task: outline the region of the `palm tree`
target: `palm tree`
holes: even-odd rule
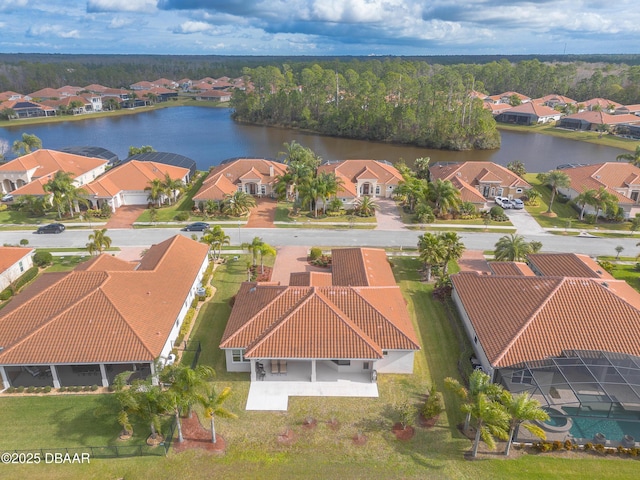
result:
[[[314,210],[314,217],[317,217],[317,211],[318,199],[320,195],[320,191],[322,187],[317,177],[307,178],[302,184],[298,186],[302,207],[308,206],[310,212]]]
[[[19,211],[26,212],[33,216],[43,216],[49,208],[50,205],[44,197],[31,195],[24,195],[19,198],[18,203],[18,207]]]
[[[568,188],[571,182],[570,177],[564,172],[560,170],[553,170],[545,173],[540,173],[536,176],[542,183],[550,187],[552,191],[547,213],[551,213],[554,200],[559,188]]]
[[[576,196],[574,200],[576,204],[581,206],[580,216],[579,217],[582,221],[584,217],[584,212],[587,205],[594,206],[597,201],[597,194],[598,192],[594,189],[586,189]]]
[[[530,422],[535,421],[543,422],[549,419],[548,413],[542,409],[539,401],[532,398],[528,391],[512,397],[511,393],[505,390],[501,401],[510,417],[509,426],[509,433],[507,443],[505,450],[505,456],[509,455],[511,446],[518,429],[522,426],[534,435],[544,440],[546,437],[544,430],[540,427]]]
[[[318,193],[320,202],[322,202],[323,210],[326,214],[328,198],[336,195],[340,187],[343,183],[342,179],[338,178],[334,173],[321,172],[317,177]]]
[[[252,258],[253,266],[256,267],[257,263],[257,257],[261,247],[264,243],[261,238],[256,236],[253,239],[251,243],[243,243],[241,248],[248,250],[252,254]]]
[[[617,209],[618,201],[617,197],[613,193],[609,193],[605,187],[601,186],[598,190],[596,195],[595,202],[594,206],[596,207],[596,221],[599,216],[601,211],[605,212],[614,210],[614,208]]]
[[[424,265],[426,273],[426,280],[428,283],[431,279],[431,275],[432,267],[436,265],[440,265],[444,260],[446,253],[445,247],[439,236],[431,233],[426,233],[418,237],[418,243],[419,257]]]
[[[184,182],[179,179],[174,179],[166,172],[164,181],[162,183],[165,193],[170,200],[176,201],[177,195],[183,192],[185,187]]]
[[[448,263],[453,260],[455,261],[459,260],[464,252],[465,248],[461,238],[454,232],[446,232],[439,235],[440,241],[443,245],[445,254],[444,255],[443,275],[446,275],[448,271]]]
[[[205,231],[200,240],[202,242],[208,244],[213,252],[214,259],[216,258],[220,258],[222,247],[224,245],[230,245],[230,237],[224,233],[223,229],[219,225],[215,225],[212,229]],[[218,250],[218,254],[216,254],[216,250]]]
[[[445,378],[445,386],[456,393],[465,403],[472,403],[477,395],[481,393],[488,395],[492,398],[496,398],[503,390],[501,386],[492,382],[490,376],[481,370],[474,370],[469,377],[469,387],[465,388],[459,381],[451,377]],[[470,412],[465,412],[467,413],[464,424],[463,431],[467,432],[469,428],[471,416]]]
[[[502,236],[495,245],[494,259],[498,261],[525,261],[528,254],[531,253],[531,247],[529,243],[525,241],[523,236],[515,234]]]
[[[403,181],[400,181],[394,192],[395,197],[408,207],[410,213],[414,213],[417,204],[426,201],[428,198],[428,185],[425,180],[419,179],[417,177],[406,174]]]
[[[215,389],[211,388],[206,395],[200,397],[200,402],[204,408],[204,412],[205,418],[209,419],[211,423],[212,440],[213,444],[217,442],[216,437],[215,424],[214,420],[216,416],[233,419],[237,418],[237,415],[224,408],[222,405],[231,393],[231,387],[225,387],[220,394],[216,394]]]
[[[111,238],[106,235],[107,230],[108,229],[104,228],[100,230],[94,230],[93,233],[88,236],[89,242],[87,244],[87,248],[90,252],[99,254],[110,247],[112,242]]]
[[[462,202],[460,195],[460,191],[448,180],[437,179],[436,181],[429,184],[429,198],[434,202],[434,206],[439,215],[440,215],[458,207]]]
[[[626,160],[628,161],[635,166],[640,166],[640,145],[635,147],[636,148],[634,152],[633,153],[629,153],[621,154],[616,157],[616,160]]]
[[[224,214],[234,217],[239,217],[248,213],[251,208],[256,206],[255,200],[251,195],[239,190],[231,194],[225,195],[223,211]]]
[[[504,406],[498,402],[489,398],[487,394],[483,393],[479,393],[472,403],[464,404],[461,409],[466,413],[470,414],[476,421],[476,434],[471,457],[476,458],[480,440],[482,439],[492,451],[495,447],[495,438],[507,440],[508,436],[509,416]]]
[[[72,190],[74,190],[72,174],[60,170],[55,172],[54,176],[48,182],[43,185],[43,190],[47,193],[51,194],[51,198],[52,202],[56,207],[58,211],[58,218],[62,218],[62,208],[65,198],[69,198],[73,197]],[[73,215],[73,207],[71,202],[69,205],[71,215]]]
[[[16,155],[21,156],[28,154],[38,149],[42,148],[42,142],[40,138],[33,134],[23,133],[21,139],[13,142],[12,150]]]
[[[261,273],[264,273],[264,257],[267,256],[275,256],[277,252],[275,248],[268,244],[263,242],[258,248],[258,251],[260,255],[260,259]]]
[[[355,210],[360,216],[367,217],[373,216],[378,208],[378,204],[372,198],[368,196],[356,198],[355,205]]]
[[[162,181],[159,179],[154,179],[149,182],[149,184],[144,190],[149,192],[147,199],[150,203],[157,204],[160,208],[162,201],[165,191]]]

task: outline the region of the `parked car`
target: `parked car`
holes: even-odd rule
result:
[[[506,197],[496,196],[495,198],[495,202],[496,204],[504,209],[511,209],[512,207],[511,201]]]
[[[45,225],[38,228],[35,232],[37,234],[47,234],[51,233],[56,234],[62,233],[65,229],[66,228],[63,224],[59,223],[53,223],[51,224]]]
[[[14,198],[12,194],[7,194],[3,196],[2,195],[1,201],[4,202],[10,202],[14,200]]]
[[[522,200],[518,199],[513,199],[511,200],[512,208],[515,209],[523,209],[524,207],[524,203]]]
[[[203,231],[208,229],[209,228],[209,224],[205,222],[195,222],[188,225],[181,230],[186,231]]]

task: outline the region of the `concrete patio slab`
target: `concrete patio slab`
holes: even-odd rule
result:
[[[286,411],[288,407],[288,397],[293,396],[311,396],[316,397],[320,396],[335,397],[364,397],[377,398],[379,395],[376,383],[365,383],[346,380],[337,380],[330,382],[288,381],[256,381],[251,383],[246,405],[246,410],[272,411]]]

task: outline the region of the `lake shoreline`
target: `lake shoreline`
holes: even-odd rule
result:
[[[26,119],[0,121],[0,128],[14,128],[21,126],[39,125],[81,121],[102,118],[115,118],[156,111],[167,108],[186,107],[218,108],[229,109],[228,103],[224,103],[205,101],[196,101],[191,98],[182,97],[177,100],[159,103],[149,106],[77,115],[69,115],[50,117],[41,117]],[[592,132],[565,130],[546,125],[520,126],[497,123],[497,130],[502,131],[510,131],[524,133],[536,133],[609,147],[618,148],[629,151],[634,151],[639,142],[635,140],[606,135],[602,136],[597,132]],[[266,127],[290,130],[296,132],[333,138],[364,141],[390,145],[405,146],[419,148],[431,148],[423,146],[378,140],[366,140],[322,134],[311,130],[298,129],[289,127],[240,121],[231,120],[239,125]],[[461,150],[461,152],[472,152],[484,150]],[[452,151],[444,149],[435,149],[445,151]]]

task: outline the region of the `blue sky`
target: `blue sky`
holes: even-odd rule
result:
[[[83,53],[229,55],[440,55],[463,54],[640,53],[640,0],[447,0],[53,0],[0,0],[0,53]]]

